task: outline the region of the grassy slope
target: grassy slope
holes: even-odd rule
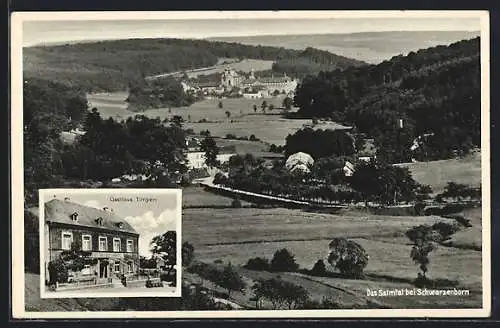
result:
[[[433,188],[434,193],[439,193],[443,191],[447,183],[451,181],[464,184],[475,187],[481,186],[481,157],[480,153],[475,153],[464,158],[427,162],[425,162],[403,165],[409,168],[415,180],[421,183],[429,185]]]

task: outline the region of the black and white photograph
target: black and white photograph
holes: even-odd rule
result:
[[[40,214],[40,256],[41,298],[79,297],[120,297],[161,296],[180,297],[182,289],[178,288],[181,278],[181,243],[181,189],[144,190],[122,189],[117,190],[101,189],[42,189],[40,193],[40,209],[28,209],[33,216]]]
[[[17,12],[12,15],[12,189],[13,311],[18,318],[191,318],[484,317],[490,314],[491,298],[490,275],[489,15],[484,11],[192,11],[188,12]]]

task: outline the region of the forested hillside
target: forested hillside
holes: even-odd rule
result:
[[[323,117],[354,125],[359,132],[375,137],[379,150],[379,156],[391,162],[408,161],[413,157],[421,159],[432,159],[445,158],[465,153],[474,147],[480,145],[480,122],[481,114],[479,38],[457,42],[448,46],[440,46],[410,53],[406,56],[398,56],[376,65],[349,68],[343,71],[337,70],[307,77],[299,86],[294,100],[296,105],[300,107],[299,115],[303,117]],[[423,144],[415,151],[409,150],[418,136]]]
[[[214,42],[203,40],[165,39],[130,39],[50,46],[41,46],[24,48],[23,60],[25,77],[36,77],[56,81],[73,86],[78,86],[89,92],[126,90],[130,82],[139,80],[145,76],[216,65],[218,58],[246,58],[278,61],[277,71],[295,72],[294,63],[300,63],[299,71],[317,72],[319,68],[324,69],[346,68],[352,65],[363,65],[363,62],[336,55],[331,53],[310,48],[303,51],[286,49],[277,47],[244,45],[237,43]],[[313,68],[308,71],[303,66],[308,64]]]

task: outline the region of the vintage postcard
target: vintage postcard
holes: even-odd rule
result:
[[[39,207],[30,213],[39,216],[40,269],[41,298],[82,297],[139,297],[143,296],[168,297],[181,297],[180,285],[182,272],[181,245],[181,189],[42,189],[39,193]]]
[[[11,16],[12,104],[12,297],[14,318],[215,318],[484,317],[490,315],[491,299],[490,246],[489,13],[482,11],[304,11],[192,12],[17,12]]]

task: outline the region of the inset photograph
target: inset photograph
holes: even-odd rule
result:
[[[40,258],[41,298],[90,297],[181,297],[181,263],[181,189],[46,189],[40,191]]]

